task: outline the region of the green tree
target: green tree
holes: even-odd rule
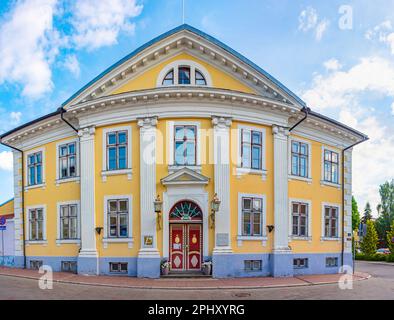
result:
[[[374,223],[372,220],[368,220],[367,223],[367,232],[365,236],[364,236],[360,246],[362,251],[365,255],[370,256],[376,253],[378,241],[378,235],[375,228]]]
[[[360,214],[359,214],[357,201],[355,199],[353,195],[352,200],[352,230],[354,231],[358,229],[360,222]]]
[[[391,254],[394,255],[394,241],[393,243],[394,237],[394,221],[391,226],[391,230],[387,233],[387,243]]]
[[[379,216],[376,222],[376,227],[378,234],[379,238],[383,243],[385,247],[388,245],[387,240],[387,233],[390,232],[394,219],[394,179],[390,182],[386,182],[380,186],[379,190],[381,201],[377,208]]]
[[[372,212],[371,207],[369,202],[367,202],[364,211],[363,220],[362,218],[363,223],[366,223],[367,221],[372,219]]]

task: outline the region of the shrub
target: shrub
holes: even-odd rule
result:
[[[394,254],[391,254],[386,256],[386,261],[389,262],[394,262]]]
[[[370,256],[374,255],[375,254],[377,249],[378,237],[374,224],[371,220],[367,220],[367,231],[361,243],[361,250],[365,255]]]
[[[391,255],[394,255],[394,241],[393,243],[394,235],[394,220],[391,226],[391,230],[387,232],[387,240],[388,246],[390,250]]]

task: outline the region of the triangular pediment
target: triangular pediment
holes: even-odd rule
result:
[[[209,178],[203,175],[196,171],[190,169],[186,167],[184,167],[170,174],[166,177],[162,179],[161,180],[162,184],[165,185],[186,185],[191,184],[204,185],[208,184],[209,180]]]
[[[217,85],[222,89],[235,90],[233,81],[239,83],[240,92],[251,93],[293,106],[301,108],[306,105],[303,101],[272,76],[243,56],[221,42],[199,30],[187,25],[182,25],[154,39],[136,50],[106,70],[81,89],[61,106],[66,110],[77,104],[118,93],[128,89],[130,91],[145,89],[153,89],[143,82],[142,76],[153,68],[178,55],[186,54],[195,58],[228,76],[231,81],[224,81],[228,87]],[[127,85],[138,79],[140,88],[136,89],[134,85]]]

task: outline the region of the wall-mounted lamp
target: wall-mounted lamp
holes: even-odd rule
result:
[[[163,203],[160,198],[160,195],[158,195],[154,202],[154,208],[155,212],[157,215],[157,225],[159,230],[161,230],[161,215]]]
[[[267,227],[270,234],[274,229],[274,226],[272,225],[267,225]]]
[[[103,230],[103,227],[96,227],[95,230],[98,235],[100,235],[102,230]]]
[[[210,214],[211,222],[211,228],[214,228],[215,226],[215,214],[219,211],[221,202],[219,199],[217,194],[215,193],[214,197],[211,202],[211,216]]]

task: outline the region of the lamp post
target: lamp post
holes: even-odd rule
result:
[[[157,221],[158,229],[161,230],[161,217],[162,207],[163,203],[160,198],[160,195],[158,195],[156,199],[154,201],[154,208],[155,212],[157,215]]]
[[[211,216],[210,214],[211,222],[211,228],[214,228],[215,226],[215,215],[217,211],[218,213],[220,206],[221,202],[219,199],[217,194],[215,193],[214,197],[211,202]]]

